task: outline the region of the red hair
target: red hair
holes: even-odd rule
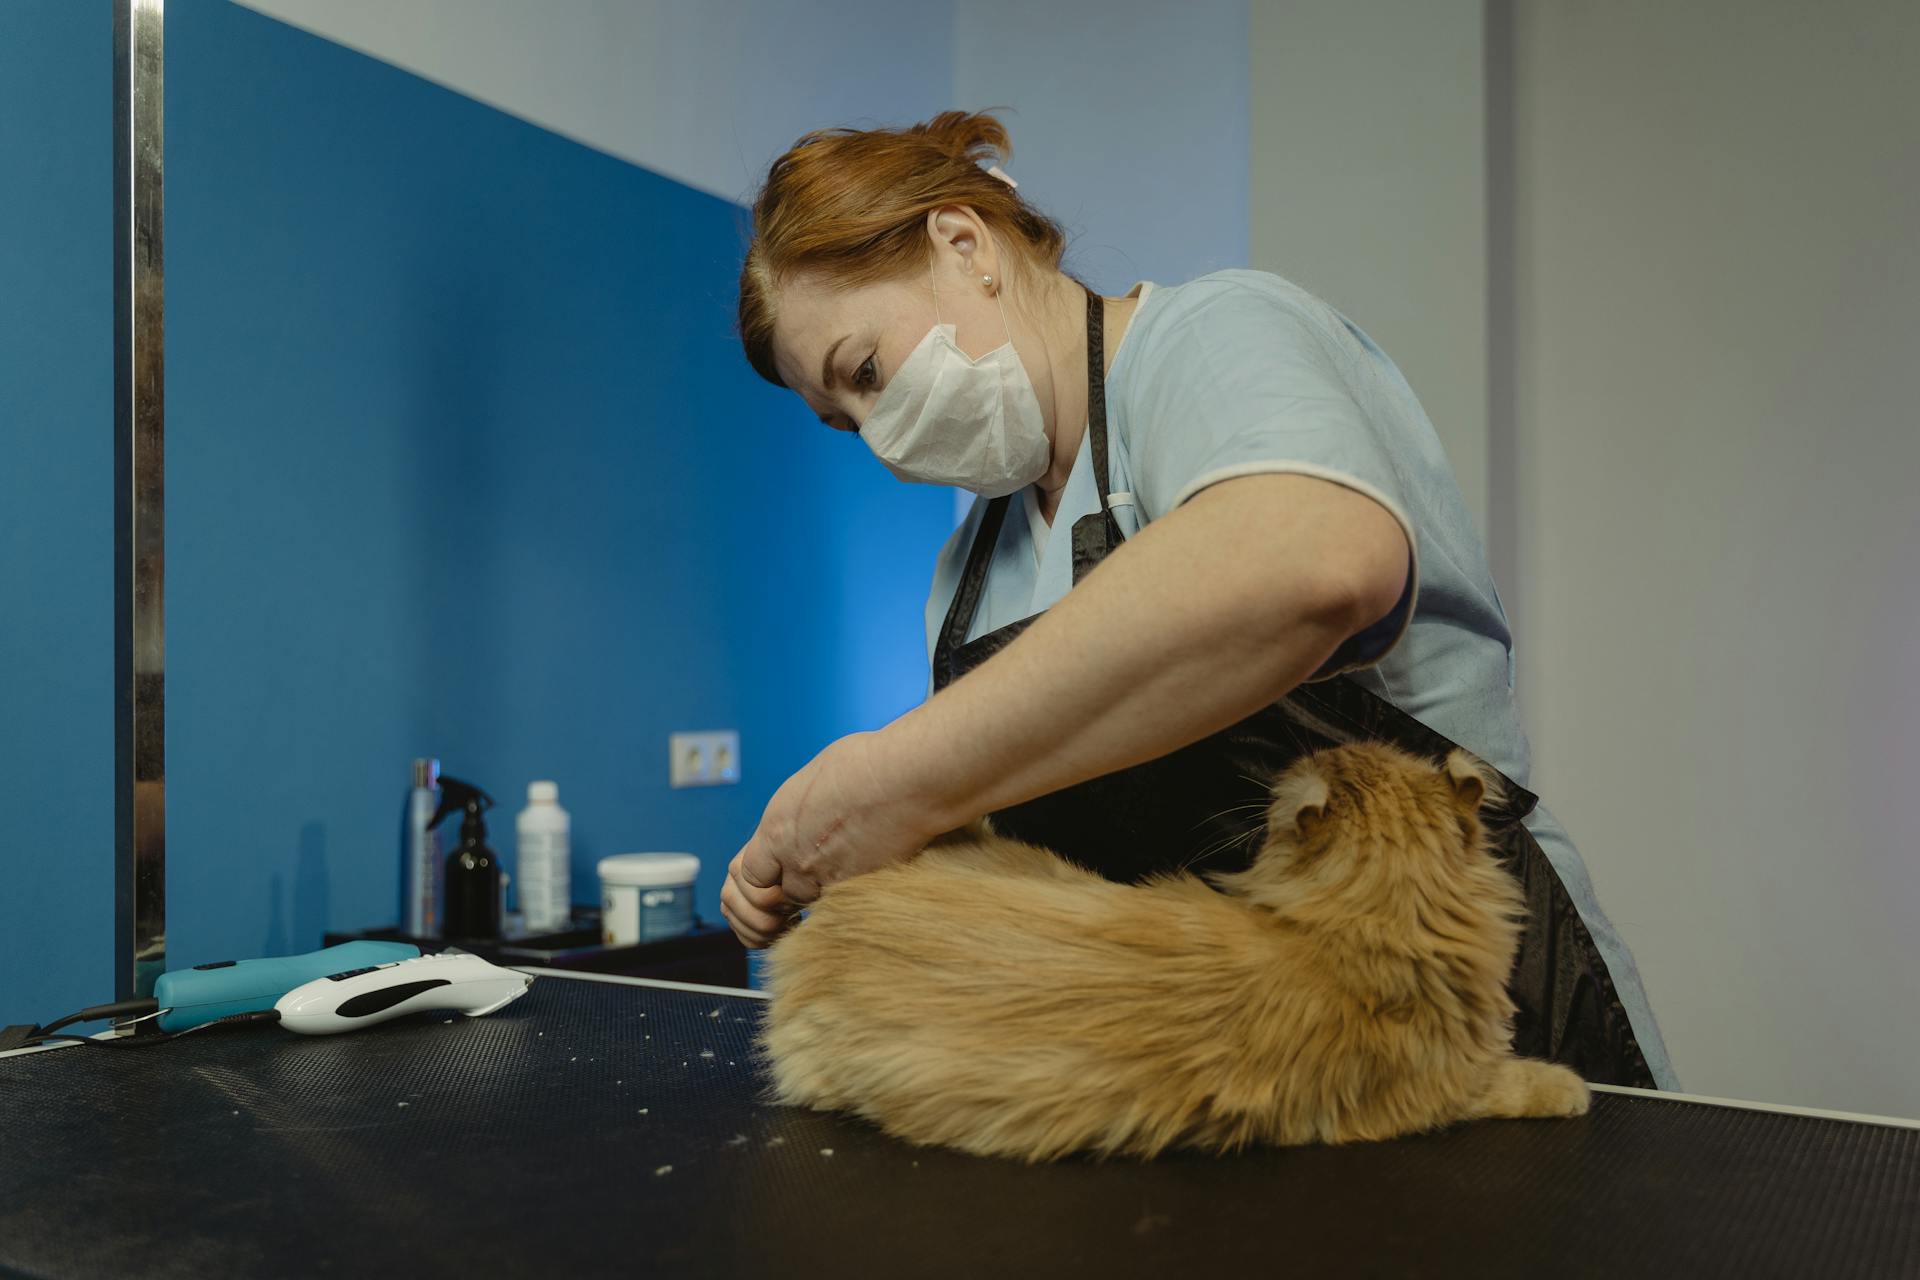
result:
[[[991,114],[951,111],[905,129],[828,129],[808,133],[774,163],[753,206],[753,234],[739,278],[738,325],[745,355],[766,381],[785,386],[774,366],[772,345],[776,287],[796,274],[815,271],[836,287],[855,287],[925,270],[929,252],[925,225],[928,212],[948,205],[966,205],[979,215],[1014,260],[1058,269],[1065,245],[1064,231],[981,165],[1007,158],[1011,151],[1006,129]]]

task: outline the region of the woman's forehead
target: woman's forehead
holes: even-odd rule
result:
[[[804,395],[819,394],[820,362],[849,311],[845,296],[823,288],[808,280],[798,279],[777,288],[773,340],[775,363],[784,383]]]
[[[855,336],[869,336],[903,319],[903,308],[913,297],[910,289],[895,281],[842,288],[829,287],[814,277],[798,277],[777,287],[773,343],[776,368],[787,385],[805,395],[822,393],[822,359],[836,343]]]

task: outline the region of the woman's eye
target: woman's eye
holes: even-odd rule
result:
[[[852,380],[855,388],[870,389],[877,383],[877,370],[874,357],[869,356],[856,370]]]

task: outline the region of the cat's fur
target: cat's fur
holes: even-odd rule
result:
[[[1587,1086],[1567,1067],[1514,1057],[1506,986],[1523,910],[1518,887],[1487,849],[1478,810],[1494,780],[1464,751],[1440,768],[1388,746],[1362,743],[1307,756],[1274,784],[1265,845],[1247,871],[1211,877],[1224,893],[1183,872],[1132,886],[1110,882],[1040,849],[975,828],[935,843],[920,858],[833,885],[767,957],[772,1001],[762,1041],[779,1102],[859,1113],[906,1140],[1037,1162],[1078,1151],[1149,1156],[1176,1145],[1223,1151],[1244,1146],[1381,1139],[1480,1116],[1575,1116],[1588,1108]]]

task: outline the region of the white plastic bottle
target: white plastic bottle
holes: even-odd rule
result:
[[[528,785],[528,805],[518,814],[516,822],[517,850],[516,880],[525,929],[528,933],[548,933],[565,929],[571,917],[570,870],[570,816],[557,804],[557,783],[550,781],[534,781]]]

